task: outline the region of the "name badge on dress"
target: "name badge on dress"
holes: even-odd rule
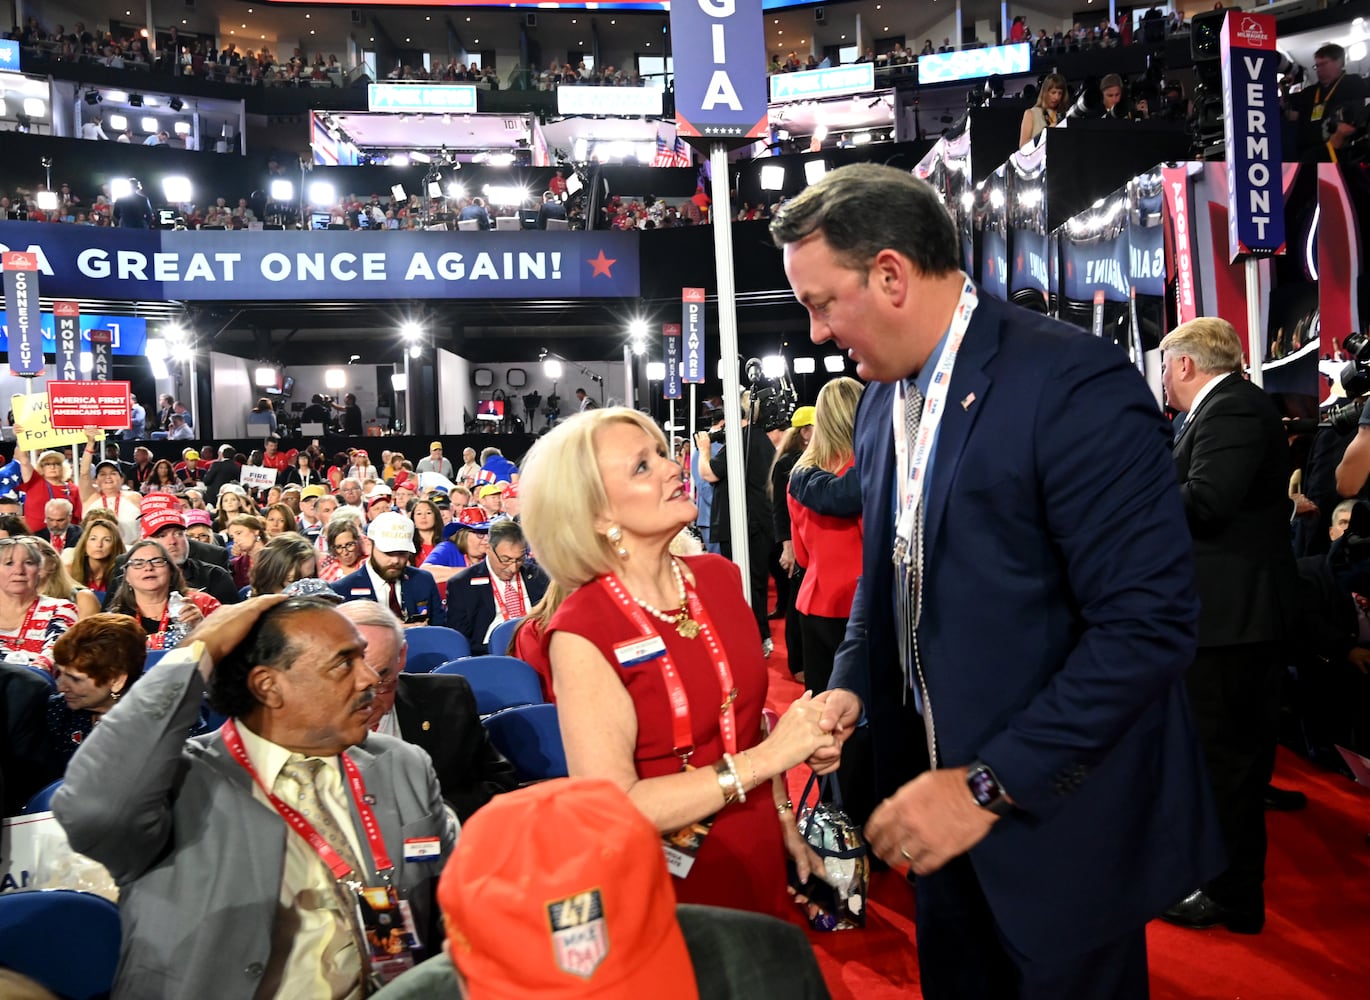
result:
[[[614,652],[620,666],[625,668],[637,666],[663,656],[666,651],[664,641],[660,635],[654,635],[617,644],[614,648]]]

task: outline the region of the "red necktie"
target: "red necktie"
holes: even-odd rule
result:
[[[522,617],[524,613],[523,602],[515,580],[511,580],[506,583],[505,592],[505,612],[509,620]]]
[[[389,608],[401,623],[405,621],[405,614],[398,596],[398,583],[391,583],[389,587]]]
[[[56,551],[59,553],[62,551],[64,544],[64,535],[54,535],[51,539],[51,543]]]

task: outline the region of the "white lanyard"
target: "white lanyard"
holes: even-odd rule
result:
[[[932,446],[943,414],[955,364],[978,299],[974,283],[967,279],[946,335],[946,342],[924,398],[922,415],[911,456],[905,432],[905,410],[906,400],[903,382],[897,384],[892,410],[893,435],[895,445],[899,508],[896,537],[904,542],[906,552],[911,549],[916,521],[923,497],[923,486]]]

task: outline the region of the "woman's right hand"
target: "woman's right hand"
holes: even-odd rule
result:
[[[814,701],[811,692],[805,692],[780,718],[775,727],[762,744],[773,757],[772,763],[778,773],[805,761],[818,750],[833,746],[834,738],[831,732],[824,731],[819,723],[823,713],[822,705]]]

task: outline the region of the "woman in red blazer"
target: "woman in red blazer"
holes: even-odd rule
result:
[[[805,686],[816,694],[827,689],[837,648],[844,636],[860,570],[862,527],[860,515],[845,517],[818,514],[787,495],[795,559],[805,570],[796,602],[804,651]],[[853,464],[853,427],[863,387],[859,381],[845,376],[827,383],[819,393],[816,404],[814,436],[808,448],[798,460],[795,468],[815,467],[839,475]]]

